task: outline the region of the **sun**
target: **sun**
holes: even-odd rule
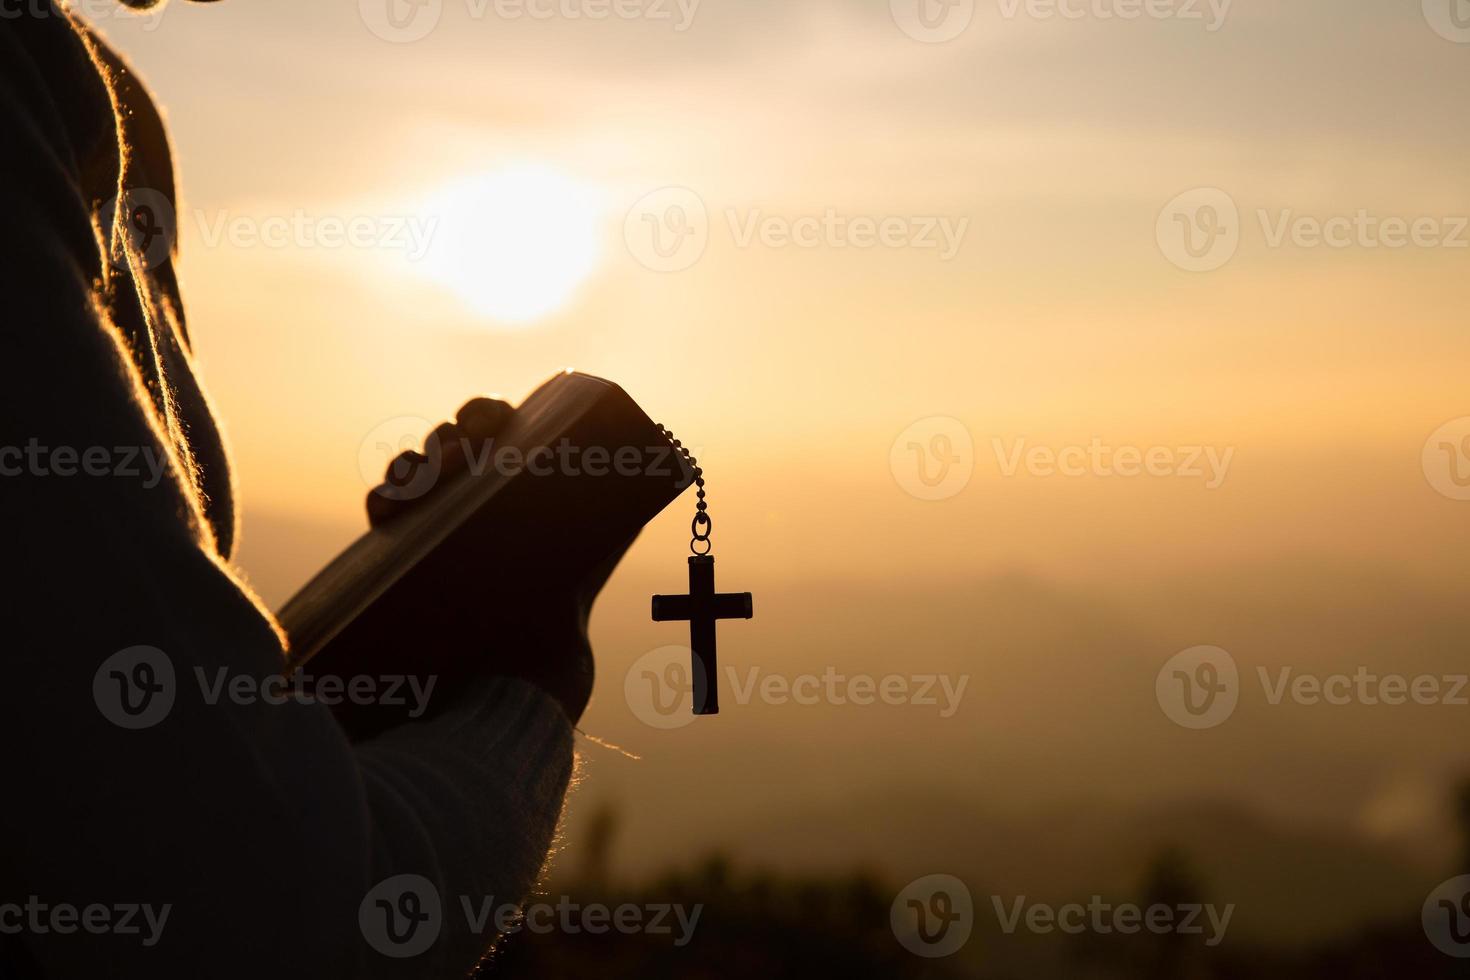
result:
[[[603,212],[601,197],[593,186],[545,165],[518,164],[463,178],[443,187],[426,202],[423,211],[434,223],[428,248],[419,263],[427,277],[453,293],[476,314],[506,325],[526,325],[564,308],[601,261]]]

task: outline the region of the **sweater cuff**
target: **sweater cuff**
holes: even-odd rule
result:
[[[458,751],[492,771],[530,807],[557,802],[567,787],[573,766],[573,728],[560,704],[535,684],[514,678],[493,676],[478,678],[455,693],[455,702],[424,726],[454,744]]]

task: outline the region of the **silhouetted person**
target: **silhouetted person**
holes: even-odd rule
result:
[[[612,804],[605,802],[593,811],[583,835],[582,845],[583,849],[578,883],[583,888],[595,895],[606,894],[609,889],[613,846],[619,828],[620,820],[618,811]]]
[[[1456,874],[1470,874],[1470,778],[1463,778],[1456,783],[1453,792],[1453,818],[1457,833],[1459,850]]]
[[[434,716],[350,745],[325,706],[221,697],[210,705],[198,689],[220,676],[262,679],[281,671],[284,646],[271,616],[230,569],[238,514],[224,444],[191,361],[189,336],[171,256],[152,260],[147,221],[125,192],[115,224],[108,209],[120,190],[151,189],[173,204],[173,168],[161,116],[127,66],[82,27],[45,1],[8,6],[0,23],[0,362],[0,543],[6,671],[0,693],[7,785],[0,823],[0,976],[256,977],[455,976],[468,970],[495,933],[471,931],[458,896],[522,900],[544,863],[573,765],[573,725],[586,704],[590,679],[577,623],[529,624],[514,651],[487,647],[485,673]],[[395,875],[423,875],[443,902],[437,941],[418,957],[393,959],[370,948],[358,916],[379,914],[369,889]],[[474,625],[437,618],[431,596],[408,607],[425,649],[466,641]],[[479,400],[461,413],[460,432],[476,440],[491,436],[510,410]],[[410,924],[422,903],[380,905]],[[148,905],[151,927],[136,907],[123,931],[123,907]],[[486,587],[466,568],[464,589]]]
[[[1158,906],[1174,909],[1205,905],[1203,889],[1186,854],[1175,847],[1166,847],[1154,856],[1145,873],[1138,905],[1145,909]],[[1138,976],[1155,980],[1190,980],[1203,974],[1205,967],[1201,960],[1198,937],[1171,930],[1159,935],[1144,933],[1143,954],[1145,959]]]

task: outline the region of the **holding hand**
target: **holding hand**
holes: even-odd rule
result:
[[[484,568],[469,568],[449,591],[422,591],[393,596],[393,601],[402,605],[390,619],[403,625],[403,645],[450,644],[488,648],[483,667],[486,675],[513,677],[536,684],[558,701],[572,724],[577,723],[590,697],[594,673],[592,654],[586,631],[592,599],[621,554],[612,557],[588,594],[554,594],[531,589],[532,600],[520,590],[508,631],[502,609],[493,634],[477,613],[498,597],[497,581],[514,580],[518,570],[494,566],[495,541],[463,542],[462,553],[486,556]],[[469,468],[470,460],[484,458],[512,418],[515,410],[504,401],[482,397],[467,402],[458,412],[455,422],[438,425],[426,438],[423,451],[405,451],[389,463],[383,482],[367,494],[367,511],[371,527],[380,528],[434,499],[447,483]]]

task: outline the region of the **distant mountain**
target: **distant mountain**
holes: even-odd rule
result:
[[[885,793],[868,795],[848,805],[808,808],[774,817],[770,826],[752,828],[752,838],[779,841],[781,869],[846,868],[855,854],[899,884],[919,875],[940,872],[958,875],[970,885],[980,918],[994,917],[989,897],[996,894],[1008,903],[1019,896],[1051,903],[1086,900],[1095,893],[1113,902],[1136,900],[1146,868],[1163,847],[1177,847],[1187,855],[1203,884],[1205,902],[1236,905],[1230,933],[1244,940],[1286,945],[1314,943],[1370,922],[1414,918],[1427,893],[1446,875],[1420,867],[1389,848],[1323,828],[1275,824],[1232,803],[1205,801],[1133,810],[1084,804],[1009,817],[962,805],[949,798]]]

